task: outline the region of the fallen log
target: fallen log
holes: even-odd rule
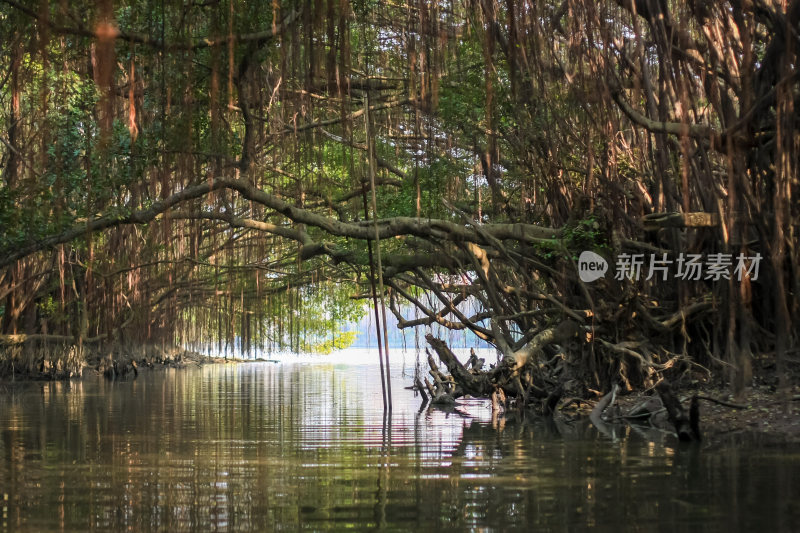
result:
[[[429,386],[433,403],[448,403],[465,394],[478,398],[491,398],[493,410],[498,411],[501,407],[505,408],[509,400],[513,401],[518,408],[527,407],[531,399],[536,400],[533,406],[545,416],[551,416],[555,413],[557,405],[565,392],[562,386],[541,387],[533,383],[533,361],[532,356],[538,357],[544,347],[550,344],[567,340],[577,332],[579,327],[574,321],[566,320],[559,325],[546,329],[535,336],[526,348],[502,359],[500,363],[488,370],[482,370],[483,361],[472,352],[467,365],[463,365],[445,343],[430,334],[426,335],[426,340],[437,355],[439,360],[448,370],[450,376],[445,376],[440,370],[431,353],[427,352],[430,371],[435,383],[433,392]]]
[[[415,389],[419,392],[422,397],[422,406],[426,405],[429,401],[429,398],[425,390],[425,386],[421,383],[419,377],[416,377],[414,381]]]
[[[576,335],[580,330],[580,324],[573,320],[568,319],[553,327],[545,329],[539,333],[523,348],[513,353],[517,371],[530,362],[532,358],[537,357],[543,354],[543,349],[550,344],[562,344]]]
[[[543,410],[543,415],[547,417],[552,417],[556,410],[557,404],[561,399],[564,393],[564,388],[560,385],[552,392],[551,392],[546,401]]]
[[[667,381],[662,381],[656,386],[656,390],[659,394],[663,404],[667,411],[668,420],[673,426],[680,441],[685,442],[699,442],[701,438],[699,427],[699,409],[697,396],[693,397],[690,409],[690,415],[688,418],[679,400],[674,395],[671,387]]]
[[[716,213],[698,212],[683,213],[675,212],[669,213],[654,213],[643,216],[643,226],[646,231],[654,231],[663,228],[687,228],[714,227],[719,225],[719,217]]]
[[[590,414],[590,419],[595,426],[598,426],[605,423],[603,416],[604,411],[614,403],[619,386],[614,384],[612,391],[606,394],[595,406]]]
[[[455,403],[455,398],[462,395],[460,391],[452,381],[452,379],[441,372],[435,362],[431,353],[427,351],[429,367],[429,372],[434,380],[434,385],[429,387],[431,394],[431,403],[436,404],[443,404],[450,405]]]
[[[507,399],[502,389],[499,388],[492,392],[491,396],[492,408],[493,414],[499,411],[501,407],[506,408],[506,403]]]
[[[77,345],[75,336],[48,334],[9,334],[7,335],[0,335],[0,345],[9,346],[21,345],[31,343]],[[95,337],[86,338],[82,340],[83,344],[91,344],[98,343],[105,340],[108,336],[107,334],[102,334]]]
[[[426,334],[426,339],[437,355],[439,359],[446,367],[452,378],[464,394],[469,394],[476,397],[487,397],[492,393],[493,389],[488,379],[486,373],[478,373],[474,374],[465,368],[458,360],[455,355],[443,341],[434,337],[430,334]],[[430,353],[428,353],[428,361],[432,371],[439,372],[438,368],[435,363]]]

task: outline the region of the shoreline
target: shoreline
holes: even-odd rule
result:
[[[710,401],[700,400],[700,428],[702,439],[698,444],[704,449],[755,441],[763,445],[800,445],[800,387],[794,386],[783,396],[768,385],[758,385],[747,388],[742,398],[735,402],[745,408],[732,408]],[[664,420],[659,423],[643,423],[624,420],[624,415],[651,398],[658,398],[654,391],[640,391],[618,396],[612,408],[616,421],[608,424],[622,427],[629,425],[642,430],[654,429],[665,430],[678,442],[673,429]],[[709,397],[725,402],[734,402],[728,390],[723,386],[703,385],[699,386],[676,387],[675,391],[688,411],[688,405],[694,395]],[[580,406],[572,411],[579,416],[588,416],[595,402],[580,401]]]
[[[79,380],[92,376],[103,376],[110,380],[128,380],[135,379],[139,372],[153,370],[219,364],[268,363],[280,363],[280,360],[263,358],[249,359],[234,357],[216,357],[185,349],[174,347],[167,348],[152,345],[135,348],[115,348],[103,355],[91,349],[83,359],[74,355],[74,346],[65,346],[63,350],[51,351],[37,350],[12,354],[0,354],[0,384],[10,383],[64,381]]]
[[[137,378],[139,372],[217,364],[269,363],[280,364],[282,360],[261,358],[253,359],[212,357],[198,352],[179,348],[149,345],[135,348],[117,348],[105,354],[89,353],[84,360],[79,362],[79,371],[62,363],[75,355],[68,348],[61,357],[49,353],[48,358],[34,352],[19,363],[12,376],[6,372],[0,379],[0,384],[36,382],[80,380],[92,376],[121,381],[129,381]],[[800,445],[800,386],[794,385],[781,395],[773,385],[764,384],[762,379],[762,383],[746,388],[744,395],[736,403],[745,408],[737,409],[709,401],[700,401],[700,426],[703,436],[701,444],[703,448],[726,445],[755,440],[764,445]],[[654,390],[632,392],[618,395],[613,407],[615,421],[612,425],[624,426],[633,423],[624,420],[624,415],[650,398],[657,396]],[[723,384],[694,383],[674,389],[685,404],[696,394],[727,402],[732,402],[729,392]],[[586,418],[599,399],[565,399],[558,410],[561,416]],[[657,428],[661,425],[635,423],[637,429]]]

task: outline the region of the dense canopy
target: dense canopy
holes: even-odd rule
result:
[[[508,356],[511,380],[537,391],[542,365],[563,348],[562,375],[591,388],[643,386],[662,374],[725,370],[738,388],[748,381],[753,361],[784,367],[798,333],[798,205],[798,65],[800,1],[555,0],[262,1],[210,0],[31,2],[1,0],[0,5],[0,328],[8,367],[32,346],[66,344],[80,361],[85,346],[110,347],[134,343],[217,343],[252,348],[325,349],[348,342],[340,326],[366,310],[364,299],[375,289],[404,327],[432,325],[472,331]],[[608,276],[588,283],[579,276],[578,257],[588,250],[610,263]],[[700,254],[704,271],[695,278],[681,273],[689,254]],[[625,275],[640,260],[641,276]]]

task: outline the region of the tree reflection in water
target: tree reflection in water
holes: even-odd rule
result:
[[[145,374],[137,381],[116,383],[90,379],[73,383],[7,384],[0,393],[0,499],[2,528],[23,530],[60,529],[273,530],[367,528],[496,528],[529,527],[560,531],[592,526],[680,529],[749,529],[790,530],[800,517],[796,498],[800,466],[793,451],[744,443],[721,449],[678,448],[668,436],[652,441],[629,429],[611,439],[595,430],[588,421],[523,420],[513,413],[493,420],[487,403],[466,402],[449,411],[419,408],[419,399],[403,387],[411,381],[394,368],[395,409],[391,417],[384,415],[374,366],[315,363],[225,365]]]

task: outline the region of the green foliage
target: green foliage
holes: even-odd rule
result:
[[[450,81],[445,79],[440,93],[438,110],[442,121],[446,124],[455,126],[462,129],[468,134],[477,132],[477,125],[485,119],[485,96],[483,90],[483,74],[476,68],[470,68],[460,74],[461,79]]]
[[[58,311],[59,305],[55,300],[52,295],[47,295],[44,299],[40,300],[37,304],[40,314],[44,317],[51,317],[55,316]]]
[[[309,351],[315,353],[328,354],[336,350],[346,349],[351,346],[358,336],[358,332],[348,331],[342,331],[335,334],[332,338],[316,344],[311,345]]]
[[[583,250],[610,249],[605,235],[601,230],[601,225],[594,215],[591,215],[586,218],[578,221],[573,224],[568,224],[563,231],[563,241],[566,247],[570,250]]]
[[[607,236],[602,230],[602,226],[593,213],[592,214],[585,218],[566,225],[562,231],[562,235],[559,239],[553,238],[536,245],[540,257],[549,261],[554,261],[559,258],[569,258],[576,261],[579,253],[585,250],[592,250],[600,252],[610,252],[610,246],[607,240]]]

